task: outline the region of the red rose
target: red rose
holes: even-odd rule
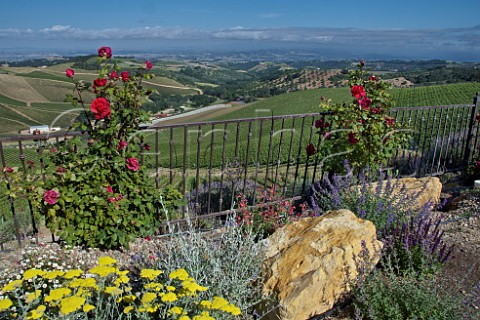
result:
[[[109,79],[118,79],[119,77],[117,73],[115,72],[117,71],[112,71],[109,76]]]
[[[44,199],[48,204],[52,205],[56,203],[58,198],[59,198],[59,194],[57,191],[53,190],[49,190],[44,193]]]
[[[476,161],[475,168],[477,172],[480,172],[480,160],[478,161]]]
[[[480,114],[477,114],[476,117],[476,121],[479,121],[480,123]]]
[[[377,81],[377,79],[375,75],[371,75],[369,79],[371,81]]]
[[[101,97],[93,100],[91,105],[90,107],[91,111],[95,114],[95,119],[99,120],[104,118],[106,117],[110,117],[111,113],[110,106],[110,104],[105,98]]]
[[[103,57],[106,56],[107,59],[110,59],[112,56],[112,51],[110,47],[103,46],[98,49],[98,53],[99,57]]]
[[[66,76],[69,78],[73,77],[75,72],[73,71],[75,70],[68,68],[70,69],[66,69]]]
[[[372,108],[371,111],[372,113],[376,114],[380,112],[380,109],[376,107],[374,108]]]
[[[150,151],[151,149],[150,145],[146,144],[144,146],[145,150]]]
[[[361,67],[363,67],[365,65],[365,61],[362,59],[360,62]]]
[[[310,156],[315,154],[316,152],[314,145],[311,142],[306,148],[307,155]]]
[[[2,170],[3,173],[8,173],[6,172],[11,173],[15,170],[13,168],[9,167],[3,167]]]
[[[65,173],[66,171],[66,169],[61,166],[58,166],[56,170],[57,173]]]
[[[120,75],[123,82],[124,82],[128,81],[129,75],[128,71],[122,71]]]
[[[128,146],[128,143],[125,141],[121,140],[118,145],[117,148],[118,151],[120,151]]]
[[[113,191],[112,187],[108,185],[106,188],[106,191],[109,193],[113,193]]]
[[[30,160],[28,160],[26,161],[27,165],[30,165],[28,166],[33,167],[35,165],[34,161]]]
[[[110,203],[112,203],[116,201],[117,199],[114,197],[110,197],[109,200]]]
[[[137,158],[128,158],[126,159],[127,163],[127,167],[129,170],[136,171],[139,169],[139,165],[138,160]]]
[[[97,78],[94,80],[93,87],[102,87],[106,85],[107,83],[107,79],[103,78],[102,79],[98,78]]]
[[[387,116],[385,117],[385,121],[388,126],[395,127],[395,119],[391,117]]]
[[[355,133],[351,132],[349,133],[348,134],[348,140],[350,144],[357,144],[359,141],[360,140],[355,138]]]
[[[150,61],[146,60],[148,61],[145,61],[145,65],[147,71],[148,70],[152,69],[153,65]]]
[[[331,139],[332,135],[333,134],[329,131],[327,132],[323,135],[324,139],[328,140]]]
[[[52,153],[56,153],[57,151],[57,149],[55,148],[53,148],[51,149]]]
[[[316,120],[315,125],[316,128],[326,128],[330,126],[331,125],[327,122],[323,122],[325,121],[322,119],[318,119],[320,120]]]
[[[357,100],[361,98],[361,97],[365,97],[366,95],[364,87],[360,85],[354,85],[353,87],[352,85],[351,92],[352,96],[354,96]]]

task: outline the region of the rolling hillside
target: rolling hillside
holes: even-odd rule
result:
[[[331,100],[335,103],[348,102],[352,99],[348,88],[321,88],[312,90],[292,92],[262,100],[221,115],[215,115],[211,120],[233,119],[240,118],[249,118],[263,116],[289,114],[297,114],[315,112],[319,112],[320,97],[324,97]],[[396,88],[392,89],[392,95],[397,107],[426,106],[465,104],[472,103],[476,92],[480,91],[480,83],[462,83],[434,86],[406,88]],[[203,117],[202,121],[206,121],[208,117]]]
[[[28,130],[29,126],[46,124],[58,127],[66,127],[78,116],[80,109],[74,110],[70,104],[64,102],[66,94],[71,94],[74,88],[73,82],[65,76],[65,71],[71,64],[64,63],[46,68],[24,67],[0,67],[0,120],[2,124],[0,128],[0,135],[15,134],[22,130]],[[159,77],[143,82],[145,86],[165,94],[176,95],[197,95],[203,92],[199,89],[187,87],[176,81],[165,77]],[[97,74],[90,70],[80,70],[76,70],[75,78],[91,82],[96,78]],[[87,103],[95,98],[94,93],[85,93],[83,97]]]

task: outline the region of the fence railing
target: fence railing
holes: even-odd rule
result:
[[[170,184],[176,186],[184,195],[187,202],[186,209],[198,215],[224,211],[230,209],[239,193],[250,194],[254,203],[256,191],[274,187],[284,198],[306,193],[311,184],[322,177],[321,160],[316,156],[309,156],[305,150],[309,143],[318,144],[320,136],[316,134],[315,121],[322,118],[329,123],[331,115],[323,113],[302,114],[168,125],[160,125],[140,131],[144,143],[150,146],[149,150],[144,149],[140,160],[149,169],[157,188]],[[463,170],[478,156],[480,148],[479,123],[476,119],[478,111],[478,93],[472,104],[447,106],[394,108],[390,114],[397,122],[410,128],[412,137],[407,148],[398,151],[390,163],[404,176],[414,176],[439,175],[447,172]],[[0,154],[3,167],[18,166],[25,168],[28,160],[38,163],[43,166],[44,149],[57,146],[65,139],[77,134],[58,133],[0,138]],[[10,215],[9,211],[14,210],[13,202],[9,205],[5,198],[0,208],[3,217]]]

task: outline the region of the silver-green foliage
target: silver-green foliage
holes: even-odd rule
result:
[[[198,283],[209,288],[208,293],[210,298],[217,296],[223,297],[240,308],[245,318],[250,318],[248,314],[259,313],[254,310],[256,304],[269,297],[262,296],[262,281],[261,277],[262,253],[261,244],[255,242],[255,235],[248,232],[232,223],[219,231],[207,232],[199,232],[191,226],[186,232],[169,235],[165,242],[165,253],[157,252],[158,257],[156,268],[169,272],[178,268],[185,268],[192,277],[196,279]]]

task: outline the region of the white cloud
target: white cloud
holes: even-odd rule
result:
[[[373,30],[346,28],[248,28],[240,26],[224,29],[211,31],[196,29],[177,27],[147,26],[146,27],[125,29],[119,28],[101,29],[97,30],[76,28],[69,25],[54,25],[48,28],[34,30],[13,28],[5,29],[0,29],[0,39],[19,40],[23,39],[74,40],[121,40],[140,39],[159,40],[163,39],[194,40],[235,40],[291,42],[320,43],[328,43],[332,45],[339,45],[380,47],[417,48],[425,48],[432,49],[439,48],[466,47],[480,50],[480,26],[468,28],[444,29],[399,29],[385,30],[379,29]]]

